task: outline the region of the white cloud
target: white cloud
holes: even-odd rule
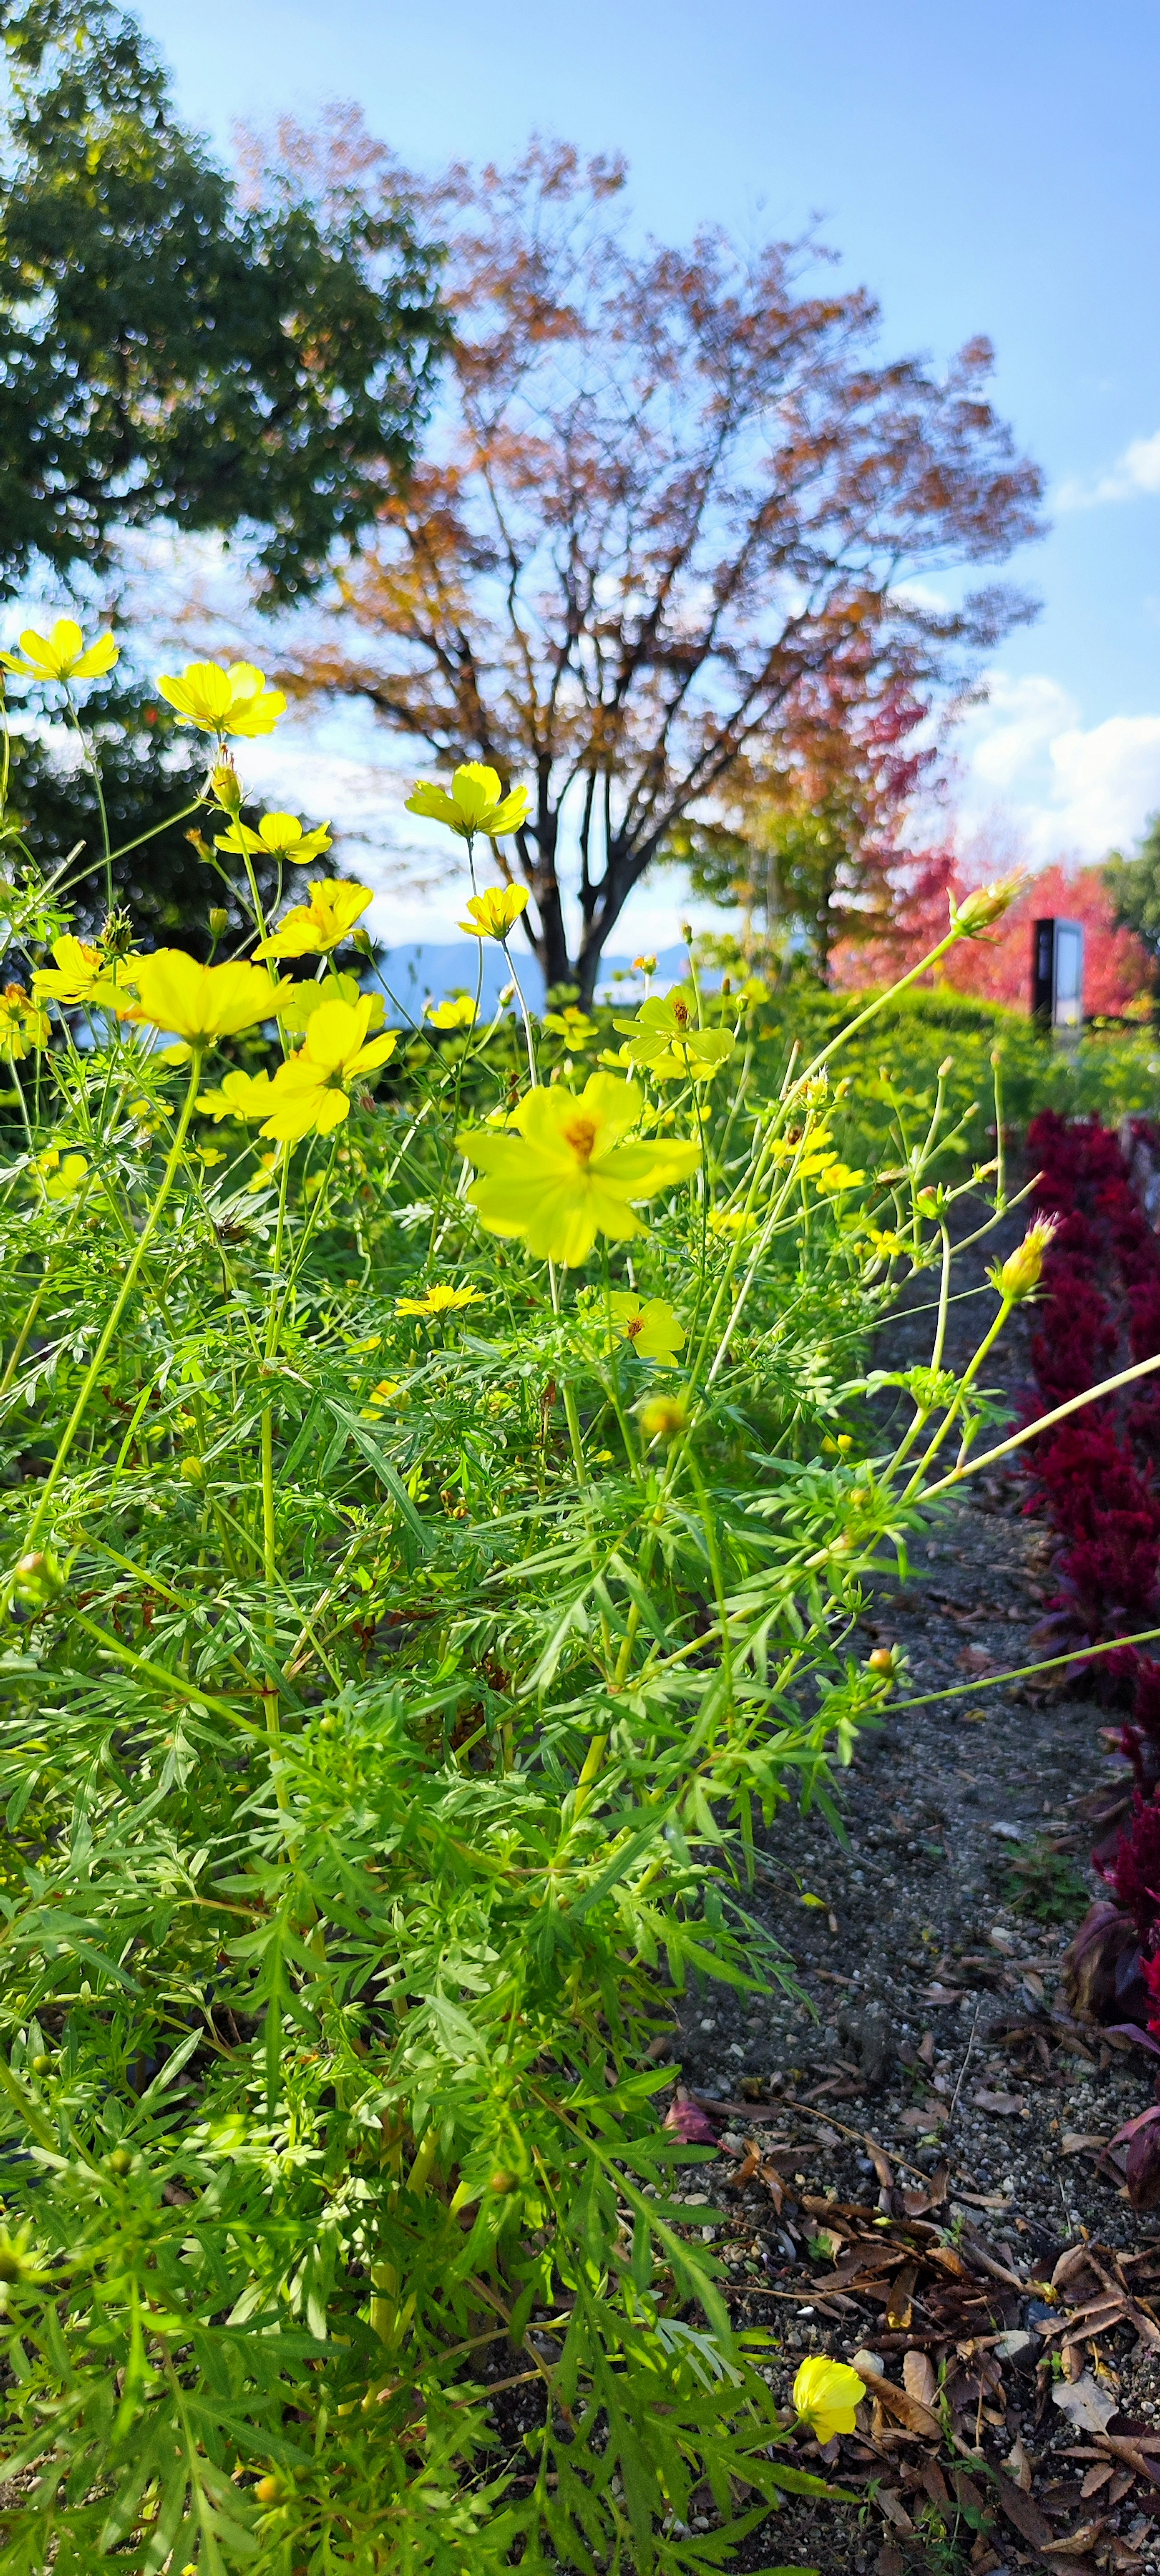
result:
[[[1149,437],[1131,441],[1111,469],[1090,483],[1078,478],[1067,478],[1054,495],[1055,507],[1063,512],[1160,494],[1160,435],[1160,431]]]
[[[999,828],[1020,844],[1032,865],[1070,856],[1086,861],[1102,859],[1111,847],[1131,848],[1151,814],[1160,808],[1160,714],[1115,715],[1085,728],[1074,700],[1046,673],[1019,677],[993,673],[986,703],[972,713],[959,736],[964,827],[967,831]]]
[[[1016,678],[998,671],[990,676],[986,701],[966,719],[960,738],[973,773],[993,794],[1008,792],[1031,763],[1048,748],[1064,728],[1074,724],[1080,710],[1061,685],[1043,673]]]
[[[1131,845],[1148,817],[1160,806],[1160,715],[1115,716],[1090,729],[1070,728],[1052,742],[1050,749],[1066,839],[1089,855],[1102,856],[1109,847]]]

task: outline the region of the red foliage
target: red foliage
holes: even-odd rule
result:
[[[1154,1799],[1146,1802],[1137,1790],[1134,1796],[1131,1826],[1121,1834],[1114,1859],[1100,1869],[1118,1903],[1130,1914],[1142,1942],[1152,1934],[1160,1914],[1160,1807]]]
[[[1090,1119],[1071,1122],[1047,1112],[1033,1122],[1027,1142],[1040,1170],[1036,1204],[1058,1224],[1043,1270],[1043,1304],[1031,1351],[1039,1398],[1047,1409],[1088,1388],[1131,1356],[1136,1362],[1160,1352],[1160,1248],[1132,1190],[1119,1140]],[[1049,1624],[1099,1643],[1155,1624],[1160,1603],[1160,1389],[1147,1383],[1122,1403],[1111,1397],[1065,1420],[1035,1444],[1026,1462],[1035,1487],[1032,1509],[1045,1508],[1064,1546],[1056,1562],[1061,1585]],[[1094,1909],[1090,1954],[1073,1944],[1071,1981],[1099,2018],[1142,2019],[1160,1999],[1160,1940],[1160,1664],[1125,1646],[1090,1669],[1116,1691],[1132,1690],[1131,1712],[1118,1740],[1135,1776],[1131,1821],[1114,1846],[1092,1856],[1117,1901],[1118,1913]],[[1131,1925],[1144,1953],[1131,1949]]]
[[[984,940],[962,941],[943,964],[940,976],[955,990],[1020,1011],[1030,1011],[1032,924],[1036,918],[1055,915],[1081,922],[1085,930],[1084,1005],[1086,1014],[1116,1016],[1152,989],[1153,968],[1145,950],[1131,931],[1114,928],[1111,905],[1097,865],[1070,870],[1057,863],[1035,874],[994,934]],[[905,970],[938,941],[948,927],[947,893],[960,897],[978,877],[962,870],[951,848],[939,848],[909,855],[909,869],[896,861],[899,909],[897,938],[888,947],[842,948],[834,957],[834,980],[843,985],[865,984]]]

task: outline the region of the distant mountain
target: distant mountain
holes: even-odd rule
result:
[[[364,990],[380,984],[388,998],[388,1018],[400,1023],[421,1018],[426,1000],[439,1001],[461,990],[475,995],[480,955],[475,941],[444,943],[413,943],[390,950],[383,956],[378,973],[367,977]],[[615,1000],[622,989],[627,1002],[642,983],[629,957],[611,955],[604,960],[598,991],[600,1000]],[[493,940],[483,942],[482,1011],[493,1014],[509,974],[503,951]],[[529,1009],[539,1016],[544,1006],[544,982],[538,963],[528,952],[513,950],[516,971]],[[687,974],[687,951],[679,944],[658,953],[655,986],[664,990]],[[625,979],[621,986],[613,980],[619,974]]]

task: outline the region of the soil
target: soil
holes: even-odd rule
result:
[[[723,2257],[737,2324],[775,2329],[774,2383],[785,2398],[803,2356],[873,2351],[899,2389],[904,2352],[926,2348],[951,2372],[975,2369],[967,2406],[945,2407],[943,2439],[920,2441],[867,2399],[858,2433],[824,2455],[799,2440],[794,2463],[858,2490],[856,2505],[791,2498],[742,2548],[737,2571],[801,2565],[831,2574],[1029,2567],[1160,2570],[1160,2464],[1129,2473],[1113,2444],[1160,2428],[1160,2329],[1147,2321],[1149,2250],[1160,2281],[1160,2213],[1137,2215],[1101,2145],[1154,2099],[1157,2060],[1126,2038],[1075,2025],[1060,1990],[1060,1958],[1098,1883],[1082,1804],[1119,1766],[1100,1736],[1109,1719],[1084,1679],[1060,1683],[1000,1682],[887,1721],[863,1738],[839,1791],[845,1848],[821,1816],[785,1810],[768,1836],[753,1908],[781,1943],[793,1989],[753,1999],[704,1988],[690,2001],[677,2047],[681,2087],[720,2127],[721,2158],[692,2175],[688,2203],[729,2214],[705,2226]],[[967,1486],[913,1549],[905,1580],[883,1580],[862,1623],[863,1648],[899,1643],[910,1661],[898,1698],[951,1688],[1036,1661],[1032,1638],[1050,1582],[1051,1537],[1027,1510],[1028,1478],[1017,1465]],[[927,2192],[926,2237],[960,2249],[974,2285],[992,2304],[965,2336],[917,2294],[909,2330],[884,2332],[885,2290],[825,2293],[840,2238],[903,2230]],[[1059,2367],[1034,2331],[1053,2315],[1043,2289],[1071,2247],[1079,2264],[1086,2244],[1107,2278],[1113,2248],[1145,2260],[1132,2274],[1144,2307],[1066,2350],[1064,2377],[1116,2400],[1102,2433],[1051,2401]],[[1014,1402],[1026,1380],[1029,1318],[1018,1316],[986,1379]],[[929,1316],[910,1313],[891,1324],[877,1358],[890,1368],[928,1357]],[[994,1306],[986,1293],[953,1306],[950,1364],[961,1368]],[[989,2335],[1032,2336],[979,2377],[979,2325]],[[1022,1235],[1023,1212],[977,1255],[975,1274]],[[694,2529],[716,2521],[708,2497]]]

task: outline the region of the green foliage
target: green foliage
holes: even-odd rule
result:
[[[1002,1891],[1008,1904],[1044,1923],[1072,1923],[1089,1904],[1090,1892],[1086,1879],[1076,1863],[1048,1838],[1040,1837],[1010,1862]]]
[[[1116,927],[1126,927],[1136,934],[1160,970],[1160,814],[1152,817],[1135,856],[1126,860],[1118,851],[1111,854],[1103,870],[1105,884],[1112,900]]]
[[[572,1088],[609,1033],[592,1022],[404,1032],[394,1054],[317,1092],[339,1123],[279,1153],[208,1092],[235,1066],[281,1070],[278,1045],[245,1022],[211,1069],[69,1005],[46,1045],[34,975],[61,924],[58,898],[27,859],[4,893],[33,998],[6,996],[13,1141],[0,1180],[0,1502],[6,1526],[0,1648],[0,2182],[4,2456],[0,2572],[206,2569],[212,2576],[577,2569],[682,2576],[725,2567],[785,2490],[824,2491],[790,2463],[768,2380],[769,2336],[735,2334],[703,2203],[690,2223],[680,2169],[701,2159],[658,2116],[672,2074],[650,2056],[691,1976],[763,1991],[787,1970],[748,1910],[756,1843],[792,1793],[834,1816],[832,1775],[892,1685],[851,1643],[865,1581],[937,1494],[977,1463],[988,1408],[973,1384],[1007,1312],[1000,1303],[962,1380],[941,1366],[945,1303],[896,1448],[872,1451],[863,1372],[867,1337],[915,1266],[943,1279],[944,1218],[987,1174],[942,1153],[962,1123],[941,1076],[928,1112],[877,1073],[846,1109],[820,1057],[788,1081],[783,1035],[753,992],[708,1005],[717,1071],[694,1084],[657,1066],[631,1091],[609,1046],[604,1069],[642,1165],[679,1142],[693,1178],[652,1184],[647,1225],[626,1233],[623,1196],[585,1277],[528,1257],[518,1234],[484,1233],[465,1190],[463,1149],[524,1100],[563,1124],[554,1188],[583,1194],[602,1148]],[[617,1293],[671,1309],[680,1360],[642,1356]],[[832,1113],[879,1123],[888,1147],[864,1178],[845,1161]],[[146,1011],[154,964],[109,955]],[[225,966],[211,992],[236,997],[250,970]],[[707,2494],[717,2527],[688,2528]]]
[[[320,213],[301,192],[274,176],[264,202],[251,207],[174,117],[162,72],[132,19],[105,0],[24,0],[3,15],[9,84],[0,215],[0,525],[0,571],[11,590],[38,560],[63,577],[105,564],[115,531],[167,518],[183,529],[260,532],[259,559],[271,597],[296,598],[316,581],[336,540],[354,538],[411,460],[444,331],[435,290],[437,262],[402,209],[371,217],[354,198]]]
[[[213,945],[207,921],[211,905],[226,908],[230,945],[244,932],[245,917],[228,867],[205,858],[207,758],[153,689],[124,676],[124,663],[115,674],[86,691],[85,736],[95,750],[100,786],[82,745],[63,723],[48,730],[39,726],[12,737],[10,825],[45,878],[76,853],[67,871],[76,929],[87,939],[99,935],[107,912],[106,872],[101,864],[106,825],[114,853],[110,868],[114,900],[130,914],[139,938],[147,944],[179,943],[200,957],[208,957]],[[274,906],[281,890],[277,862],[259,854],[254,863],[259,892],[266,906]]]

